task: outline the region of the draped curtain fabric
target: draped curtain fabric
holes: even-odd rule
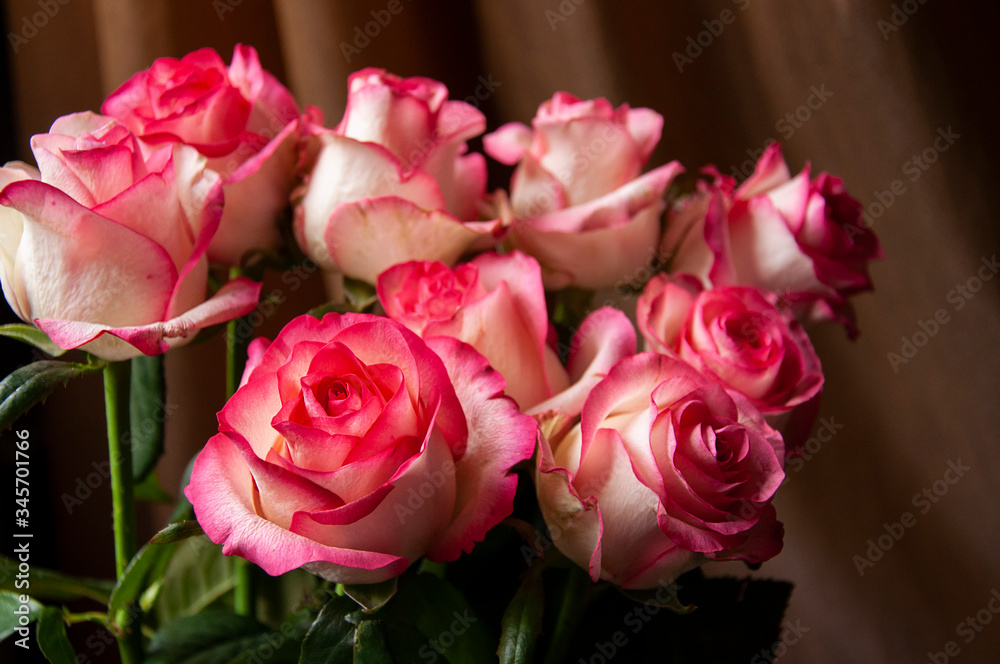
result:
[[[785,550],[755,574],[796,583],[787,619],[797,635],[781,662],[922,662],[954,640],[964,662],[984,661],[1000,650],[1000,623],[956,631],[967,618],[983,615],[1000,580],[1000,502],[993,491],[1000,472],[997,402],[1000,371],[996,217],[995,28],[1000,18],[995,4],[963,7],[936,1],[787,3],[761,0],[698,0],[682,3],[563,0],[326,2],[322,0],[8,0],[5,5],[5,159],[31,159],[28,140],[63,113],[98,108],[105,95],[158,56],[180,56],[202,46],[214,47],[228,59],[236,42],[255,45],[265,66],[287,84],[300,102],[319,106],[332,126],[342,114],[347,74],[366,65],[441,79],[456,98],[476,100],[493,129],[510,120],[529,121],[537,105],[557,90],[653,108],[665,116],[664,136],[653,163],[677,158],[690,168],[713,162],[721,171],[742,178],[767,140],[780,139],[793,172],[810,159],[813,169],[837,173],[865,206],[887,256],[872,268],[877,291],[857,299],[861,338],[850,343],[840,329],[821,329],[812,334],[828,377],[818,429],[804,461],[791,466],[776,507],[786,526]],[[100,382],[94,378],[57,393],[29,420],[46,476],[53,530],[43,563],[89,576],[111,574],[110,499],[100,491],[71,511],[62,499],[105,453]],[[223,396],[221,338],[169,353],[168,451],[159,469],[163,486],[173,493],[185,463],[215,430],[215,411]],[[272,337],[285,319],[322,301],[322,283],[312,278],[258,329]],[[155,531],[166,511],[144,508],[143,536]],[[491,184],[502,187],[509,170],[491,162]],[[913,527],[894,527],[908,511]],[[736,565],[713,573],[746,573]],[[948,321],[932,324],[942,309]]]

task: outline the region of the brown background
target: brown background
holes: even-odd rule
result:
[[[346,74],[365,65],[382,66],[403,75],[425,75],[444,81],[457,99],[472,96],[483,77],[497,88],[481,105],[492,129],[509,120],[529,121],[537,105],[558,89],[654,108],[665,116],[664,137],[653,164],[675,158],[692,167],[712,162],[729,174],[770,138],[782,138],[776,123],[808,101],[813,85],[833,93],[783,144],[793,172],[807,161],[841,176],[866,208],[897,179],[906,189],[874,223],[887,257],[872,269],[878,292],[857,299],[862,337],[851,344],[839,329],[816,329],[814,336],[828,379],[822,415],[843,426],[789,480],[776,503],[787,532],[784,552],[759,572],[797,584],[787,618],[808,630],[781,662],[919,662],[956,640],[960,662],[995,662],[1000,651],[1000,618],[966,644],[955,626],[988,605],[992,589],[1000,589],[1000,461],[998,423],[1000,311],[996,278],[957,311],[947,295],[998,251],[996,174],[996,41],[1000,16],[995,3],[904,2],[913,14],[899,29],[883,33],[894,9],[888,1],[832,0],[821,2],[698,0],[681,3],[556,0],[457,1],[399,0],[403,9],[349,63],[341,50],[387,1],[340,3],[304,0],[95,0],[70,0],[16,51],[6,39],[0,159],[31,159],[27,141],[62,113],[98,108],[105,94],[158,56],[179,56],[202,45],[216,47],[227,61],[236,42],[255,45],[265,66],[289,86],[301,102],[320,105],[332,125],[342,114]],[[56,394],[30,418],[37,483],[47,482],[50,503],[37,564],[96,575],[111,573],[110,499],[100,489],[69,517],[60,499],[105,454],[100,381],[95,377]],[[160,470],[165,486],[173,487],[183,464],[212,433],[223,390],[222,372],[211,365],[221,354],[220,338],[169,354],[169,453]],[[861,577],[852,559],[906,511],[916,514],[916,525]],[[886,358],[941,308],[951,317],[915,356],[895,372]],[[942,478],[951,460],[972,468],[924,515],[913,506],[912,496]],[[265,335],[322,298],[319,279],[309,279],[261,329]],[[961,137],[913,182],[905,163],[932,146],[939,129],[950,128]],[[728,8],[733,19],[680,73],[673,58]],[[41,8],[38,0],[8,0],[4,33],[19,32]],[[11,367],[31,359],[6,342],[3,351]],[[147,512],[142,527],[155,532],[163,514]],[[90,661],[110,661],[114,654],[90,651]],[[504,171],[490,164],[497,187]]]

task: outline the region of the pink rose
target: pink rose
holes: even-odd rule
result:
[[[714,183],[702,184],[700,191],[670,218],[662,247],[664,254],[673,257],[670,270],[698,275],[706,285],[748,285],[778,293],[805,320],[834,320],[844,324],[852,337],[857,335],[854,312],[847,298],[873,288],[868,272],[869,261],[883,257],[881,246],[863,219],[861,204],[845,192],[841,179],[822,173],[810,182],[808,165],[792,179],[778,144],[771,144],[758,162],[754,174],[733,192],[729,178],[716,177]]]
[[[556,547],[589,572],[593,580],[605,579],[626,588],[649,588],[671,580],[707,560],[742,560],[755,564],[776,555],[781,549],[782,529],[769,502],[783,479],[783,442],[749,403],[678,359],[647,352],[621,360],[591,392],[583,408],[581,422],[566,433],[541,444],[536,485],[540,506]]]
[[[144,141],[156,145],[175,142],[190,145],[210,159],[209,167],[222,175],[226,203],[220,228],[209,248],[210,259],[235,266],[248,250],[276,248],[281,241],[278,225],[279,214],[287,206],[295,174],[299,128],[299,110],[289,91],[261,67],[256,51],[250,46],[237,45],[229,68],[215,51],[206,47],[180,58],[158,58],[150,69],[137,73],[110,95],[101,108],[104,113],[118,119]]]
[[[664,190],[682,169],[676,161],[639,175],[661,137],[663,117],[648,108],[631,109],[625,104],[615,110],[606,99],[582,101],[562,91],[540,106],[531,128],[519,123],[510,123],[483,138],[485,151],[503,164],[518,164],[511,182],[511,202],[514,217],[513,242],[516,247],[536,257],[542,266],[547,289],[575,286],[592,289],[608,286],[644,265],[658,247]]]
[[[142,354],[154,355],[190,340],[198,329],[248,313],[256,304],[261,285],[242,279],[231,282],[205,302],[208,271],[205,250],[218,226],[222,207],[222,193],[217,174],[205,168],[205,159],[187,146],[167,146],[147,153],[136,137],[114,119],[85,112],[59,118],[48,133],[32,137],[32,149],[40,170],[21,164],[8,164],[0,173],[0,274],[6,299],[20,319],[37,324],[60,348],[80,348],[106,359],[119,360]]]
[[[295,213],[295,237],[304,251],[326,269],[338,269],[348,276],[374,283],[379,273],[397,263],[413,260],[437,260],[452,266],[462,254],[474,247],[491,246],[497,221],[477,222],[483,212],[486,182],[485,160],[480,154],[466,154],[466,141],[485,131],[485,117],[468,103],[448,100],[445,85],[427,78],[401,78],[376,68],[358,71],[349,78],[349,96],[344,118],[334,130],[315,129],[314,148],[318,151]]]
[[[648,282],[637,303],[637,321],[647,349],[676,356],[713,378],[748,397],[753,405],[767,416],[782,415],[819,395],[823,385],[823,376],[820,362],[806,333],[790,314],[779,312],[771,302],[776,298],[751,287],[724,287],[703,291],[697,279],[684,276],[672,278],[659,275]],[[769,418],[768,422],[775,426],[777,422]]]
[[[538,427],[502,394],[504,381],[473,348],[454,339],[439,337],[425,342],[393,320],[365,314],[328,314],[321,321],[305,315],[290,322],[271,344],[262,338],[252,342],[242,385],[219,414],[220,429],[197,458],[186,493],[205,532],[228,555],[242,555],[275,576],[299,567],[340,583],[375,583],[398,575],[422,555],[436,561],[451,561],[483,538],[487,531],[511,513],[517,478],[510,468],[532,455]]]
[[[524,410],[567,388],[568,377],[554,350],[546,344],[549,326],[539,266],[534,259],[518,252],[505,255],[483,254],[453,270],[438,262],[411,262],[394,266],[380,275],[377,283],[379,298],[387,314],[426,339],[436,336],[450,336],[469,344],[479,351],[506,380],[508,392]]]

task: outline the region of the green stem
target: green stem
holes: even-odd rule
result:
[[[108,362],[103,370],[112,496],[116,575],[120,578],[136,552],[136,529],[131,450],[128,439],[129,425],[130,362]],[[142,623],[139,616],[129,612],[129,618],[122,626],[123,634],[118,640],[123,664],[137,664],[143,660],[141,634],[136,627]]]
[[[234,587],[234,610],[237,614],[247,616],[252,616],[254,612],[254,606],[255,600],[251,564],[244,558],[236,557],[233,559],[235,580]]]
[[[233,319],[227,324],[226,337],[226,381],[227,399],[231,397],[239,387],[246,361],[246,353],[249,340],[240,335],[239,319]],[[254,594],[252,566],[246,559],[234,557],[234,609],[237,614],[253,617],[255,600]],[[229,278],[233,279],[241,276],[242,270],[234,266],[230,271]]]
[[[545,657],[544,664],[562,664],[565,660],[566,655],[575,633],[589,603],[591,589],[594,585],[586,572],[580,568],[573,566],[569,571],[565,589],[561,599],[561,604],[556,621],[554,632]]]

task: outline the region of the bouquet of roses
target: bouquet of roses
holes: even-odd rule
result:
[[[75,349],[77,360],[44,359],[14,371],[0,385],[2,429],[70,378],[101,371],[105,382],[117,579],[75,579],[51,570],[3,579],[3,633],[25,648],[33,621],[41,651],[53,662],[77,661],[66,626],[95,621],[116,636],[123,662],[449,662],[604,661],[623,651],[633,660],[722,661],[721,652],[755,653],[775,642],[789,587],[777,582],[705,578],[699,568],[714,561],[742,561],[754,568],[781,551],[783,529],[771,501],[813,424],[824,377],[804,325],[833,320],[857,334],[850,296],[871,289],[867,264],[882,252],[857,203],[833,175],[790,172],[776,143],[766,149],[750,179],[738,184],[712,167],[686,171],[677,161],[642,172],[661,137],[664,119],[654,111],[556,93],[528,125],[508,123],[482,138],[485,153],[513,169],[509,189],[487,192],[487,159],[466,146],[487,129],[484,115],[433,80],[365,69],[350,76],[347,110],[333,129],[262,69],[253,48],[238,46],[229,65],[210,49],[156,62],[107,97],[100,112],[65,115],[30,143],[37,166],[12,161],[0,170],[0,275],[6,300],[24,324],[5,325],[0,332],[56,357]],[[138,548],[133,501],[152,497],[163,427],[145,414],[164,401],[163,353],[224,327],[230,395],[219,395],[218,431],[191,462],[172,521]],[[281,310],[281,289],[259,300],[264,273],[305,268],[324,274],[331,301],[307,312]],[[288,321],[274,339],[252,338],[264,305]],[[95,600],[100,610],[77,611],[64,605]],[[734,643],[712,645],[721,627]]]

